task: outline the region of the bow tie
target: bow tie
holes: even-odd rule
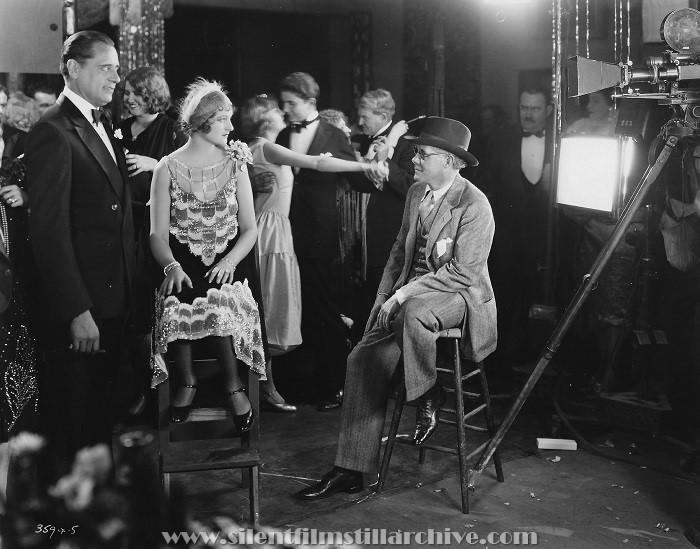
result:
[[[300,133],[302,129],[307,127],[309,125],[314,122],[319,118],[317,117],[313,118],[313,119],[300,122],[296,122],[290,123],[290,130],[296,133]]]
[[[108,115],[104,110],[100,109],[91,109],[92,118],[96,126],[103,122],[106,124],[104,125],[109,125],[110,119]]]
[[[522,132],[522,136],[526,138],[527,137],[534,136],[539,138],[544,137],[545,133],[543,129],[538,132],[531,133],[524,130]]]

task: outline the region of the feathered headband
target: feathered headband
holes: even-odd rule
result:
[[[213,92],[219,92],[225,96],[224,88],[216,81],[209,81],[199,76],[188,88],[188,94],[184,100],[180,116],[182,124],[189,124],[190,119],[204,97]]]

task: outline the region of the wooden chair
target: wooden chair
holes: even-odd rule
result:
[[[485,370],[483,362],[476,363],[474,369],[463,375],[462,370],[462,358],[460,350],[460,342],[462,334],[461,329],[447,329],[439,332],[439,339],[448,339],[452,345],[453,368],[438,367],[437,372],[452,374],[453,387],[444,387],[447,392],[455,395],[455,410],[443,406],[439,422],[457,427],[457,443],[455,448],[426,443],[419,447],[419,464],[423,463],[427,449],[459,455],[462,505],[462,513],[469,514],[468,461],[481,454],[496,432]],[[381,492],[384,487],[395,442],[412,445],[412,439],[397,438],[397,433],[406,398],[405,384],[401,382],[399,388],[386,446],[381,464],[377,492]],[[489,438],[471,452],[467,452],[466,430],[487,433]],[[464,390],[463,382],[475,376],[479,377],[481,389],[479,393]],[[493,457],[498,482],[504,481],[500,455],[497,449]],[[468,421],[479,413],[484,413],[486,428],[469,424]],[[481,402],[473,409],[465,414],[464,399],[477,400]],[[446,413],[454,415],[455,420],[443,418]]]
[[[170,475],[177,473],[231,469],[246,469],[242,473],[242,485],[249,489],[250,521],[255,525],[259,524],[259,468],[260,464],[259,447],[259,391],[257,375],[247,368],[247,394],[255,414],[255,421],[250,431],[243,434],[235,434],[230,410],[222,408],[192,408],[189,419],[185,422],[176,424],[171,423],[169,417],[170,394],[169,379],[158,386],[159,459],[159,467],[166,497],[170,497]],[[199,379],[214,371],[218,371],[218,364],[216,360],[195,360],[195,371]]]

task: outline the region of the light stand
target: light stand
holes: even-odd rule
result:
[[[553,332],[539,358],[533,371],[521,390],[512,407],[496,433],[469,474],[468,482],[471,488],[474,484],[476,475],[481,474],[513,423],[539,378],[555,355],[563,339],[593,288],[617,246],[624,236],[633,219],[636,212],[642,204],[648,191],[659,175],[679,140],[678,135],[687,135],[687,129],[679,121],[676,128],[667,128],[667,138],[663,148],[653,165],[649,166],[642,177],[624,209],[609,239],[596,259],[589,274],[585,276],[580,287]]]

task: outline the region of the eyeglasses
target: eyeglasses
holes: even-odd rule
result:
[[[427,158],[431,156],[441,155],[448,154],[443,152],[439,153],[427,153],[422,149],[416,146],[414,148],[414,156],[418,156],[421,161],[423,161]]]

